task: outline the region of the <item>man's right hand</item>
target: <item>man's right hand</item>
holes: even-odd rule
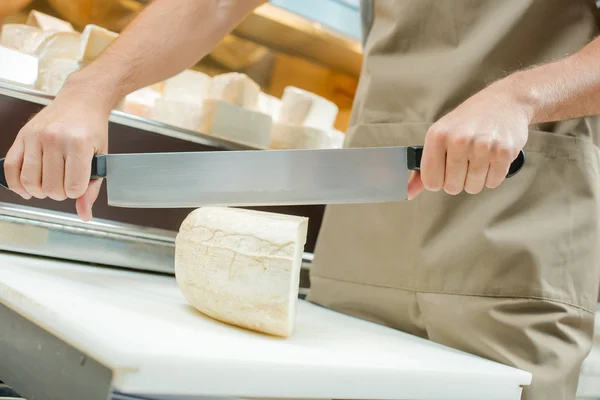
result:
[[[48,198],[59,201],[67,199],[76,199],[77,213],[82,220],[89,221],[92,217],[92,206],[98,196],[102,180],[90,182],[92,158],[96,153],[107,153],[108,143],[108,119],[111,110],[95,99],[97,93],[82,93],[81,91],[64,88],[52,103],[46,107],[27,123],[20,131],[6,156],[4,166],[6,179],[10,189],[27,200],[33,197],[40,199]]]

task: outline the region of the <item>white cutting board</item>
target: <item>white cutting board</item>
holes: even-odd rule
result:
[[[190,307],[180,292],[173,277],[88,266],[0,253],[0,302],[114,370],[114,387],[124,393],[279,398],[287,397],[304,398],[470,400],[520,400],[521,385],[528,385],[531,380],[530,374],[440,346],[400,332],[340,314],[300,301],[296,331],[290,339],[275,338],[233,327],[208,318]]]

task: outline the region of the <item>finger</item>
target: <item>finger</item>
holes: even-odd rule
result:
[[[448,194],[457,195],[463,191],[469,163],[468,155],[470,138],[465,135],[458,134],[449,139],[446,160],[444,189]]]
[[[430,191],[438,191],[442,189],[444,185],[445,176],[446,154],[446,143],[447,133],[433,126],[427,133],[424,146],[421,162],[420,175],[424,188]]]
[[[517,157],[512,155],[517,153],[513,151],[512,143],[506,140],[504,142],[496,143],[493,148],[491,154],[490,166],[486,182],[486,186],[489,188],[497,188],[505,179],[509,171],[511,162]]]
[[[90,185],[91,167],[91,163],[93,156],[93,146],[87,143],[85,139],[81,139],[77,138],[69,142],[69,147],[67,152],[65,172],[65,179],[64,184],[66,196],[71,199],[77,199],[83,196]]]
[[[31,140],[24,144],[24,156],[20,179],[21,184],[30,195],[39,199],[43,199],[46,197],[42,190],[42,159],[43,157],[41,145],[37,140]]]
[[[77,213],[81,220],[88,222],[93,218],[92,209],[93,205],[97,199],[102,185],[103,179],[98,179],[91,182],[86,192],[81,197],[76,200],[76,205]]]
[[[60,148],[53,143],[44,146],[43,150],[42,181],[42,190],[45,196],[57,201],[62,201],[66,199],[66,196],[64,186],[64,179],[65,161],[64,156]]]
[[[4,162],[4,172],[6,181],[8,185],[9,189],[21,196],[23,198],[29,200],[31,196],[22,185],[20,179],[24,156],[24,148],[22,140],[17,139],[6,155]]]
[[[484,189],[486,182],[490,165],[490,152],[492,144],[492,136],[482,135],[474,140],[472,147],[467,175],[464,188],[467,193],[472,194],[476,194],[480,192]]]
[[[408,184],[408,200],[412,200],[416,198],[424,189],[424,187],[419,172],[413,171],[409,179]]]

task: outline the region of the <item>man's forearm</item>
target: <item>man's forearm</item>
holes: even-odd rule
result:
[[[554,121],[558,121],[600,114],[600,39],[596,39],[576,53],[557,61],[517,72],[491,85],[492,90],[497,89],[499,93],[508,94],[512,101],[516,101],[526,109],[532,124]]]
[[[212,50],[224,36],[228,33],[250,12],[265,1],[261,0],[155,0],[122,32],[120,36],[98,59],[69,78],[64,90],[96,92],[108,108],[114,107],[122,97],[133,91],[170,77],[192,66]]]

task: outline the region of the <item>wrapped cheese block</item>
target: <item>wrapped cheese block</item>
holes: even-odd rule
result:
[[[141,117],[149,119],[153,117],[153,110],[157,101],[161,98],[161,93],[156,90],[152,87],[146,87],[128,94],[118,106],[117,109],[121,111]]]
[[[44,61],[44,63],[40,65],[38,79],[35,87],[38,90],[51,95],[56,96],[62,88],[70,75],[80,69],[81,65],[79,61],[75,59],[59,58],[51,58]]]
[[[241,73],[234,72],[218,75],[212,78],[207,98],[225,101],[250,110],[258,110],[259,94],[261,91],[259,85],[246,75]]]
[[[176,237],[175,264],[176,281],[182,293],[192,306],[202,313],[219,321],[251,330],[276,336],[287,337],[292,336],[295,326],[301,266],[307,233],[308,219],[303,217],[224,207],[204,207],[192,211],[183,222]]]
[[[314,127],[314,128],[326,130],[333,128],[339,109],[336,104],[328,100],[313,93],[291,86],[284,88],[284,93],[281,100],[281,105],[278,122],[291,125]]]
[[[0,81],[2,81],[29,88],[34,88],[38,77],[38,60],[35,56],[13,49],[4,46],[0,46]]]
[[[204,102],[202,111],[200,132],[255,147],[262,148],[268,148],[270,142],[272,125],[272,120],[271,116],[261,112],[246,109],[234,104],[220,100],[209,99]]]
[[[199,71],[188,69],[164,81],[162,92],[164,99],[191,103],[196,104],[202,104],[206,98],[211,82],[211,77]]]
[[[28,25],[39,28],[45,31],[56,31],[73,32],[74,29],[71,23],[35,10],[32,10],[29,14],[26,23]]]
[[[274,123],[272,127],[269,148],[274,149],[307,149],[330,148],[332,147],[330,131],[307,126],[300,126],[278,123]]]
[[[102,54],[112,43],[119,35],[104,28],[93,24],[89,24],[84,29],[81,35],[81,47],[78,56],[78,60],[85,63],[88,63],[94,60]]]

